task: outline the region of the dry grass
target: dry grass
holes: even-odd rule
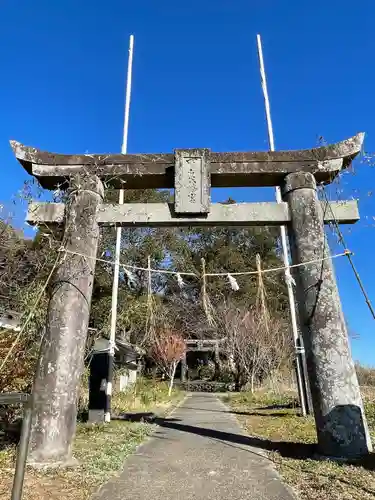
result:
[[[342,464],[327,460],[321,461],[314,459],[308,445],[316,442],[314,422],[312,417],[304,418],[298,416],[295,406],[296,401],[294,395],[290,393],[283,396],[274,396],[267,394],[258,394],[254,396],[247,394],[240,394],[229,397],[228,401],[235,410],[241,413],[249,413],[238,417],[241,423],[251,436],[263,439],[266,449],[278,450],[268,452],[268,456],[275,464],[286,483],[292,486],[300,499],[305,500],[364,500],[375,499],[375,457],[371,457],[363,463],[354,465]],[[372,439],[375,440],[375,388],[366,388],[364,392],[366,411]],[[268,406],[273,408],[264,409]]]
[[[23,500],[55,500],[59,499],[76,500],[86,500],[104,483],[112,476],[121,470],[125,458],[152,432],[152,425],[143,422],[113,421],[108,425],[94,425],[79,423],[74,448],[74,455],[80,463],[78,467],[69,469],[51,470],[43,472],[28,469],[26,476]],[[164,383],[143,382],[137,384],[136,389],[127,393],[117,394],[114,398],[113,405],[116,412],[144,412],[155,411],[162,414],[170,410],[182,397],[182,392],[175,391],[171,398],[168,397],[168,385]],[[0,451],[0,500],[9,500],[14,470],[15,447],[7,447]]]

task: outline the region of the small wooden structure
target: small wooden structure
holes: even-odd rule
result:
[[[362,147],[363,133],[349,139],[329,146],[306,150],[273,152],[234,152],[216,153],[206,149],[179,149],[167,154],[136,154],[66,155],[44,152],[12,141],[13,151],[23,167],[47,189],[67,189],[66,203],[31,203],[27,220],[32,224],[65,224],[64,251],[51,288],[46,330],[34,390],[34,419],[29,460],[41,464],[69,462],[75,428],[77,390],[82,369],[100,225],[133,227],[192,226],[220,226],[287,225],[294,269],[300,323],[306,352],[308,372],[320,450],[323,454],[339,457],[358,457],[370,453],[371,445],[342,309],[323,225],[334,220],[340,223],[353,223],[359,219],[357,203],[353,201],[327,204],[318,200],[317,183],[330,183],[341,170],[349,166]],[[210,204],[210,187],[280,186],[283,199],[281,203]],[[103,182],[112,187],[129,189],[175,188],[175,204],[132,203],[121,205],[103,203]]]

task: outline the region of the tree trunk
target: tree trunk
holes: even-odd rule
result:
[[[256,352],[254,352],[252,363],[251,376],[251,394],[254,394],[254,385],[256,369],[255,367],[256,361]]]
[[[255,371],[253,368],[251,375],[251,389],[250,387],[251,394],[254,394],[254,385],[255,375]]]
[[[175,373],[176,371],[177,364],[175,361],[172,368],[171,378],[170,376],[169,392],[168,393],[169,397],[171,396],[172,392],[173,385]]]

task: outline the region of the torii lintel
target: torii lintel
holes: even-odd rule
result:
[[[53,189],[64,184],[67,179],[81,172],[88,172],[101,178],[109,187],[130,189],[171,188],[175,186],[176,165],[182,161],[201,160],[197,168],[204,164],[204,176],[208,174],[211,187],[241,187],[278,186],[287,174],[298,172],[312,173],[317,182],[330,183],[342,169],[347,168],[355,157],[361,150],[365,134],[360,133],[348,139],[331,145],[304,150],[298,150],[267,152],[213,152],[208,149],[176,149],[174,153],[146,154],[85,154],[71,155],[46,152],[24,145],[16,141],[10,141],[16,157],[30,175],[36,176],[43,188]]]

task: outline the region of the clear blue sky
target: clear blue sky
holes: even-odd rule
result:
[[[122,138],[124,88],[129,33],[135,35],[134,79],[128,152],[168,152],[177,147],[208,147],[217,151],[267,149],[263,104],[259,81],[255,34],[262,34],[277,149],[295,149],[315,146],[320,135],[332,143],[362,131],[367,132],[365,150],[375,151],[374,32],[375,2],[371,0],[358,2],[317,0],[313,2],[264,0],[255,2],[250,0],[129,1],[69,0],[53,2],[45,0],[1,0],[0,5],[0,147],[1,169],[0,200],[8,205],[12,196],[21,187],[26,175],[14,159],[7,142],[12,138],[36,147],[66,153],[119,151]],[[349,248],[355,252],[355,261],[371,296],[375,301],[374,260],[375,232],[375,200],[368,192],[375,189],[373,168],[357,162],[355,175],[344,175],[344,197],[359,197],[362,221],[346,233]],[[355,359],[375,365],[375,324],[367,310],[346,260],[338,258],[335,262],[345,312],[351,327],[361,338],[352,342]],[[230,195],[238,201],[266,200],[274,198],[271,190],[229,190],[213,194],[216,201]]]

